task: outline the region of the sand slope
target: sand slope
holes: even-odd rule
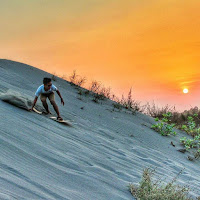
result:
[[[62,116],[67,119],[73,120],[77,124],[72,128],[64,126],[36,113],[27,112],[26,109],[30,105],[30,101],[34,99],[34,94],[38,86],[42,84],[42,77],[51,75],[34,67],[20,63],[7,60],[0,60],[0,98],[15,99],[14,105],[0,100],[0,150],[1,154],[0,165],[0,199],[42,199],[105,200],[120,200],[134,199],[129,192],[127,187],[129,183],[139,183],[142,171],[146,167],[157,167],[157,173],[169,182],[182,168],[186,168],[178,180],[178,184],[187,184],[192,185],[194,190],[190,194],[195,197],[200,195],[200,189],[199,161],[193,162],[187,160],[187,155],[177,151],[180,147],[178,140],[182,133],[175,137],[163,137],[149,128],[154,121],[152,118],[139,113],[135,115],[123,112],[112,112],[112,103],[110,100],[102,101],[102,104],[97,104],[91,101],[92,96],[82,97],[82,101],[78,99],[77,90],[66,81],[59,79],[53,83],[58,87],[65,101],[65,107],[61,106],[59,97],[56,93],[56,100],[60,109]],[[41,108],[41,104],[38,100],[37,108]],[[169,144],[173,140],[175,147]],[[53,109],[49,103],[52,113]],[[21,109],[16,106],[20,105]]]

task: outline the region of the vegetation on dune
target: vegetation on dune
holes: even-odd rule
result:
[[[182,186],[175,184],[176,181],[179,174],[180,176],[181,172],[170,182],[166,184],[163,184],[160,180],[154,181],[153,182],[152,174],[153,176],[155,170],[149,169],[151,168],[147,168],[143,170],[143,172],[142,179],[138,187],[133,184],[129,184],[129,190],[134,197],[138,200],[192,200],[192,198],[188,196],[190,189],[188,186]]]
[[[170,135],[174,135],[178,134],[172,129],[176,126],[175,125],[174,123],[170,124],[169,125],[170,119],[169,119],[172,115],[173,114],[169,112],[165,114],[163,114],[162,113],[163,117],[159,123],[158,120],[159,122],[159,118],[157,118],[159,117],[155,118],[155,122],[156,120],[158,123],[154,125],[152,125],[152,128],[158,132],[162,134],[160,135],[166,136]]]
[[[77,74],[76,70],[74,70],[72,74],[69,76],[69,80],[72,86],[73,85],[77,85],[79,87],[83,86],[86,82],[86,78],[84,77],[82,77],[78,75]]]
[[[200,129],[199,125],[196,124],[200,124],[195,122],[195,118],[198,118],[198,114],[196,113],[191,116],[189,116],[187,117],[187,121],[183,124],[181,126],[174,123],[169,123],[172,121],[168,118],[172,118],[172,113],[168,112],[169,113],[163,114],[163,118],[159,121],[159,117],[155,118],[155,122],[156,120],[158,123],[154,125],[152,125],[152,128],[163,135],[164,136],[171,135],[171,134],[175,135],[177,134],[174,130],[173,128],[175,127],[180,129],[186,132],[190,137],[190,138],[184,137],[180,138],[180,142],[183,144],[186,149],[186,150],[193,149],[194,158],[197,159],[200,157]]]
[[[186,148],[186,150],[192,149],[196,149],[194,153],[194,156],[196,159],[200,157],[200,128],[197,124],[194,119],[196,118],[200,119],[198,118],[198,114],[193,114],[193,116],[188,116],[188,121],[183,125],[181,127],[188,135],[192,136],[193,139],[188,138],[186,137],[182,137],[180,140],[180,141]]]
[[[60,77],[70,82],[71,85],[77,89],[78,99],[83,100],[82,96],[91,96],[92,98],[91,100],[96,103],[102,103],[103,100],[109,99],[113,101],[113,107],[112,111],[129,111],[129,113],[136,114],[137,111],[155,118],[156,123],[150,127],[162,135],[162,136],[177,135],[177,132],[173,129],[176,128],[185,131],[192,139],[185,136],[180,139],[181,144],[183,144],[187,151],[196,149],[193,153],[196,159],[200,157],[200,128],[198,124],[200,124],[200,112],[197,107],[192,108],[189,110],[181,113],[176,111],[175,106],[171,106],[167,105],[162,107],[158,107],[154,102],[152,104],[148,103],[142,106],[140,102],[133,99],[132,94],[132,87],[130,90],[126,98],[122,95],[121,99],[117,97],[111,92],[111,88],[103,86],[100,82],[96,81],[92,81],[88,88],[89,89],[81,87],[86,83],[86,78],[78,75],[76,71],[75,69],[68,79],[64,76]],[[52,77],[52,80],[56,81],[58,76],[54,74]]]

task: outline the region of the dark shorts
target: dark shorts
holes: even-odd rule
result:
[[[55,94],[53,92],[48,94],[41,93],[40,96],[41,101],[46,101],[46,97],[47,98],[51,101],[55,101]]]

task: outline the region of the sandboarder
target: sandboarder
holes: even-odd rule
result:
[[[64,101],[59,91],[56,86],[52,84],[51,79],[52,78],[44,78],[43,81],[43,85],[39,86],[35,94],[35,98],[32,106],[30,110],[33,110],[33,108],[35,105],[40,94],[40,98],[44,107],[47,112],[47,114],[51,114],[49,110],[48,105],[46,101],[47,96],[48,97],[50,101],[50,102],[53,106],[55,111],[56,111],[57,115],[57,120],[63,120],[61,116],[57,105],[55,101],[55,95],[53,91],[56,91],[59,96],[61,100],[61,105],[62,103],[64,107]]]

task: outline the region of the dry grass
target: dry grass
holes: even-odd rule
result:
[[[151,103],[153,104],[147,103],[145,109],[145,114],[152,116],[150,117],[157,118],[157,116],[160,120],[163,116],[163,114],[165,114],[169,112],[174,113],[176,111],[175,106],[169,106],[168,104],[162,107],[161,108],[156,105],[154,101]]]
[[[101,83],[97,81],[92,81],[91,86],[90,84],[89,90],[93,92],[94,93],[98,93],[101,87]]]
[[[122,105],[125,109],[131,110],[133,113],[133,115],[136,111],[140,112],[144,112],[145,108],[145,106],[141,106],[139,101],[134,100],[132,97],[132,88],[131,88],[128,94],[128,96],[126,99],[123,94],[121,100],[118,100],[117,103],[118,104]],[[115,106],[116,108],[116,105]]]
[[[82,77],[78,75],[77,74],[75,69],[73,72],[69,77],[69,81],[70,81],[72,85],[75,85],[80,87],[84,85],[86,82],[86,78],[84,77]]]
[[[175,180],[176,182],[177,177],[175,178],[170,182],[166,184],[161,183],[161,181],[159,180],[155,182],[152,179],[153,172],[156,170],[152,170],[148,168],[145,168],[143,172],[142,179],[138,187],[137,187],[132,184],[129,185],[129,188],[132,195],[138,200],[192,200],[192,198],[188,196],[188,195],[190,188],[185,186],[184,187],[177,185],[175,185]]]
[[[196,113],[198,117],[194,119],[197,124],[200,122],[199,117],[200,119],[200,109],[199,111],[197,107],[192,108],[189,110],[181,113],[177,111],[176,110],[175,106],[166,105],[162,107],[158,107],[154,102],[154,100],[151,104],[149,103],[145,104],[147,105],[141,105],[141,102],[138,101],[132,98],[132,87],[130,90],[126,99],[123,94],[121,98],[121,99],[112,94],[111,89],[110,87],[106,87],[96,80],[91,82],[90,86],[88,86],[87,91],[79,91],[83,89],[79,87],[82,87],[86,82],[86,78],[78,75],[77,74],[76,70],[74,70],[72,74],[69,77],[69,82],[73,85],[78,86],[77,89],[80,89],[78,92],[79,95],[85,94],[86,95],[91,94],[93,97],[93,101],[97,103],[101,100],[109,99],[115,102],[113,104],[114,109],[117,109],[122,110],[122,108],[124,108],[130,110],[134,113],[137,111],[155,118],[163,119],[163,114],[170,112],[172,113],[172,117],[170,119],[170,123],[175,123],[177,126],[177,128],[182,125],[186,123],[188,116],[191,116]],[[52,77],[52,79],[56,81],[56,77],[55,73]],[[66,81],[67,79],[63,77]]]
[[[113,93],[112,95],[111,89],[110,87],[106,87],[104,86],[99,82],[95,80],[94,81],[93,80],[88,88],[88,92],[85,93],[86,95],[90,93],[90,91],[93,97],[93,99],[92,100],[97,103],[101,100],[109,99],[116,102],[117,103],[113,103],[114,108],[118,108],[121,109],[122,107],[131,110],[134,114],[136,111],[143,112],[144,112],[145,106],[141,106],[140,104],[141,103],[137,101],[132,99],[132,87],[130,90],[128,94],[128,98],[126,99],[122,94],[122,98],[121,99],[117,98]],[[69,82],[73,85],[81,87],[86,82],[86,78],[85,77],[81,77],[78,75],[77,74],[75,69],[72,74],[69,77]],[[83,91],[79,90],[78,93],[81,96],[83,93]]]
[[[92,81],[91,85],[90,85],[89,89],[93,94],[93,101],[97,103],[100,101],[98,100],[111,99],[111,89],[110,87],[106,87],[101,84],[100,82],[96,81]]]
[[[51,79],[54,81],[57,81],[58,75],[54,72],[52,75]]]
[[[192,115],[197,114],[197,117],[194,118],[195,123],[198,124],[200,123],[200,109],[199,111],[198,107],[194,107],[189,110],[185,110],[184,112],[180,112],[176,111],[176,110],[175,106],[166,105],[160,108],[161,107],[156,106],[154,102],[152,104],[148,103],[145,106],[144,112],[142,113],[149,115],[154,118],[158,118],[161,119],[163,118],[163,114],[166,114],[171,111],[172,115],[169,119],[170,122],[168,123],[172,123],[176,124],[176,127],[179,128],[183,125],[187,123],[189,117],[194,116]]]

